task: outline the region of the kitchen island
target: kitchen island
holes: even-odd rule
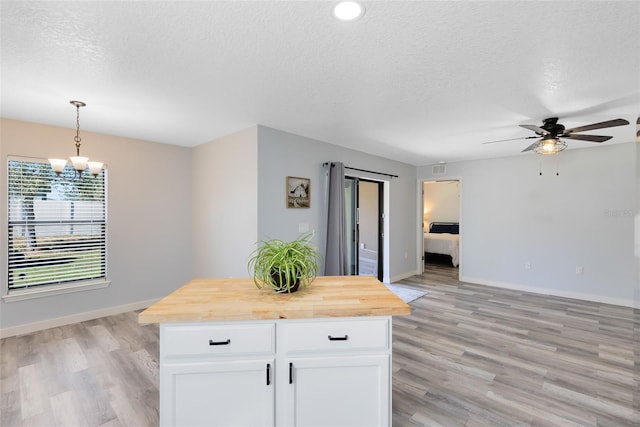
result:
[[[244,426],[391,426],[391,357],[392,315],[410,315],[410,307],[373,277],[361,276],[335,277],[318,277],[306,288],[291,294],[278,294],[270,289],[257,289],[251,279],[199,279],[193,280],[139,314],[140,323],[160,323],[160,425]]]

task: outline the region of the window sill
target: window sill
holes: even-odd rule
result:
[[[51,296],[82,291],[98,289],[108,287],[111,283],[109,280],[101,279],[99,280],[85,281],[77,283],[69,283],[57,285],[51,285],[40,287],[14,290],[10,290],[7,295],[3,295],[2,298],[7,303]]]

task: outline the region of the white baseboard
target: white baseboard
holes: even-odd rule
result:
[[[634,301],[633,299],[615,298],[597,295],[574,292],[562,291],[554,289],[534,287],[502,282],[497,282],[481,279],[469,277],[460,277],[459,281],[470,283],[507,289],[534,293],[544,295],[555,296],[594,302],[628,307],[633,308],[640,308],[640,301]]]
[[[390,283],[394,283],[401,280],[417,275],[421,274],[421,272],[415,271],[411,272],[406,272],[395,276],[390,279]]]
[[[38,331],[94,319],[146,308],[160,300],[160,298],[149,300],[136,302],[118,306],[112,307],[55,318],[6,328],[0,329],[0,339],[29,333]]]

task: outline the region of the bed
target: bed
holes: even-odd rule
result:
[[[431,255],[437,254],[438,255],[450,256],[452,265],[457,268],[459,261],[459,223],[447,222],[432,222],[429,227],[429,231],[424,233],[424,244],[425,260]]]

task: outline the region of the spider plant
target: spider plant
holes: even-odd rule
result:
[[[276,239],[263,240],[259,242],[257,249],[253,251],[248,262],[248,269],[253,278],[256,287],[260,288],[267,286],[278,292],[295,292],[300,286],[305,287],[317,276],[320,256],[316,248],[310,241],[313,233],[304,233],[294,240],[287,242]]]

